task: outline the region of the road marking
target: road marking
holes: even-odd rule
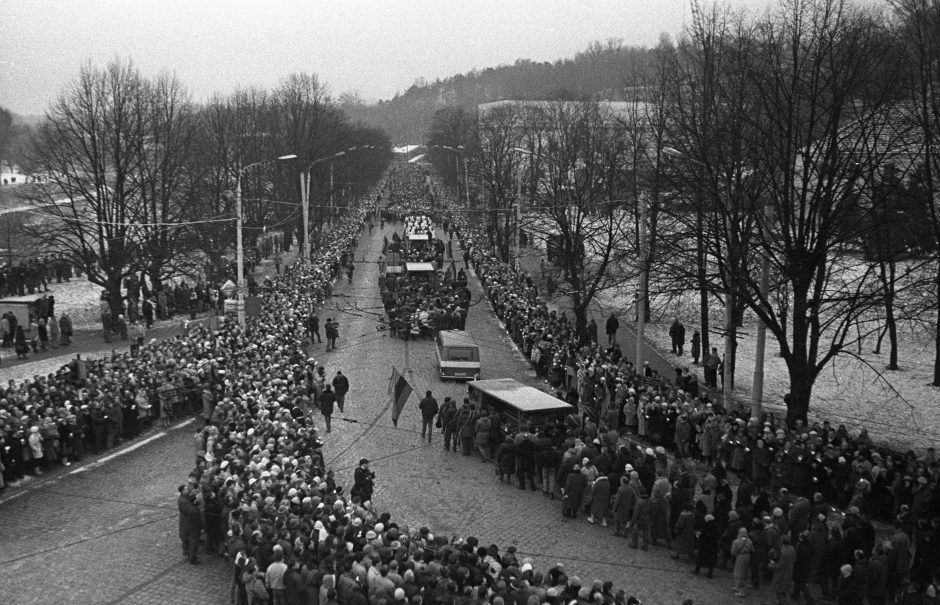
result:
[[[116,458],[131,452],[145,445],[165,436],[170,432],[188,426],[194,422],[196,418],[191,418],[179,424],[171,427],[167,430],[163,430],[140,441],[115,452],[70,471],[61,476],[26,487],[0,500],[0,505],[4,504],[41,487],[57,483],[62,477],[74,475],[88,471]]]

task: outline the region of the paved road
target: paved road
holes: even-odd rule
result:
[[[663,547],[647,552],[628,549],[625,540],[613,537],[610,529],[562,518],[558,501],[499,482],[491,465],[443,450],[439,432],[431,445],[421,440],[417,397],[413,397],[396,427],[392,426],[386,392],[392,364],[403,370],[419,395],[430,388],[440,400],[446,395],[463,397],[465,385],[439,382],[431,341],[401,341],[376,330],[379,308],[376,263],[384,231],[377,229],[371,238],[364,235],[356,258],[360,261],[353,284],[340,283],[330,307],[320,317],[336,316],[340,323],[339,349],[328,354],[317,344],[312,353],[325,364],[330,377],[340,368],[352,381],[344,420],[334,416],[333,431],[326,439],[325,456],[342,483],[351,484],[352,471],[361,456],[369,458],[378,477],[374,502],[403,524],[428,526],[445,535],[475,535],[483,544],[515,545],[542,569],[559,561],[584,581],[607,578],[648,603],[671,604],[693,597],[696,604],[725,602],[730,594],[730,574],[719,572],[713,581],[692,576],[688,564],[671,560]],[[20,604],[69,603],[227,603],[227,566],[204,555],[205,564],[195,568],[184,563],[177,535],[176,489],[192,466],[189,425],[161,435],[132,451],[81,473],[78,469],[0,504],[0,602]],[[482,347],[482,377],[513,376],[537,386],[538,382],[521,356],[512,349],[485,301],[472,306],[467,325]],[[471,279],[474,302],[482,301],[482,291],[475,279]]]

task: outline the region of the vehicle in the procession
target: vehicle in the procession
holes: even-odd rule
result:
[[[441,379],[470,380],[480,379],[480,350],[477,344],[465,331],[457,330],[441,330],[436,337],[436,351]]]
[[[564,418],[575,410],[573,406],[549,394],[511,378],[493,379],[472,381],[468,383],[469,399],[484,409],[494,410],[500,414],[507,424],[507,428],[513,431],[525,425],[532,431],[541,426]]]

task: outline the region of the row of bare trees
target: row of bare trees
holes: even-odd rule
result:
[[[203,105],[195,103],[176,76],[143,77],[130,61],[115,61],[102,68],[87,65],[48,110],[31,143],[28,169],[43,185],[30,190],[31,201],[45,218],[34,223],[30,236],[83,270],[91,281],[107,290],[114,305],[120,301],[121,283],[132,274],[146,273],[154,288],[180,275],[199,275],[205,267],[223,268],[235,242],[234,201],[231,193],[241,172],[246,246],[250,248],[266,230],[284,231],[286,242],[311,236],[302,231],[299,172],[310,170],[314,238],[319,233],[327,207],[323,202],[343,189],[350,200],[370,187],[390,160],[390,142],[381,131],[349,123],[315,75],[292,74],[273,91],[252,88],[216,96]],[[314,161],[351,148],[357,149],[338,160],[340,178],[333,180],[335,191],[330,190],[329,165]],[[298,156],[290,164],[267,161],[288,154]],[[249,171],[243,168],[259,162],[263,163]]]
[[[674,42],[665,36],[623,87],[623,103],[552,101],[489,104],[474,112],[452,107],[438,113],[430,133],[431,160],[446,180],[462,178],[444,147],[459,148],[468,164],[463,176],[485,214],[491,241],[506,260],[512,257],[513,207],[521,202],[527,229],[556,244],[577,320],[583,326],[591,300],[648,270],[654,305],[670,305],[694,292],[698,301],[704,350],[715,336],[730,338],[725,362],[735,367],[735,333],[746,317],[755,318],[767,332],[789,370],[788,420],[805,419],[817,377],[838,355],[860,356],[862,344],[889,338],[889,369],[897,369],[897,321],[925,321],[936,335],[940,319],[940,201],[937,187],[940,163],[940,4],[931,0],[892,0],[893,10],[846,0],[788,0],[758,18],[728,9],[694,7],[692,25]],[[725,325],[713,326],[712,308],[730,309]],[[649,235],[642,257],[637,243],[641,217]],[[940,338],[938,334],[933,384],[940,387]]]

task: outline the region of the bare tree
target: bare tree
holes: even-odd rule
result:
[[[284,154],[290,153],[298,156],[296,172],[284,171],[289,182],[278,182],[278,189],[283,193],[282,198],[292,197],[290,193],[299,191],[298,172],[327,154],[336,122],[330,118],[332,113],[331,101],[328,92],[316,74],[300,74],[294,73],[283,80],[273,94],[277,123],[277,131],[283,140],[281,149]],[[302,244],[309,235],[303,233],[301,216],[295,207],[283,204],[275,207],[274,222],[280,225],[287,236],[284,240],[289,241],[295,228],[301,235],[297,240]]]
[[[146,85],[136,68],[129,62],[114,61],[102,69],[85,66],[74,83],[68,86],[47,112],[45,121],[37,131],[32,151],[32,167],[47,183],[31,200],[45,217],[30,234],[47,248],[58,252],[86,273],[88,280],[106,289],[113,315],[120,313],[122,280],[135,270],[140,251],[134,240],[133,218],[140,194],[140,185],[133,175],[140,162],[140,151],[147,128]]]
[[[168,278],[193,272],[195,243],[199,238],[193,235],[199,231],[186,224],[189,220],[202,218],[195,208],[203,194],[203,184],[195,158],[196,142],[199,130],[194,110],[188,94],[175,76],[164,74],[147,84],[142,108],[145,131],[138,141],[140,147],[136,150],[138,161],[131,174],[140,198],[129,209],[131,218],[135,223],[134,237],[140,247],[139,265],[149,278],[154,290],[159,290]]]
[[[905,56],[903,62],[905,91],[908,98],[906,117],[917,133],[920,152],[915,160],[918,165],[918,185],[922,193],[923,211],[931,232],[935,262],[934,305],[935,320],[934,324],[935,342],[933,375],[932,386],[940,386],[940,305],[936,301],[940,300],[940,259],[936,256],[940,248],[940,60],[940,3],[929,0],[890,0],[898,18],[897,34]]]
[[[520,189],[519,180],[522,176],[523,156],[514,148],[521,144],[522,110],[518,104],[508,103],[493,108],[479,117],[476,127],[473,148],[476,152],[475,162],[486,202],[486,222],[489,241],[503,260],[510,260],[511,231],[514,219],[512,210],[519,197]]]
[[[626,189],[622,178],[625,159],[624,132],[608,106],[593,102],[556,102],[528,108],[539,116],[529,123],[538,125],[538,129],[526,133],[526,140],[539,142],[542,151],[529,157],[538,167],[538,180],[525,221],[526,229],[548,240],[554,239],[560,249],[558,260],[565,272],[577,331],[584,335],[589,306],[599,294],[623,284],[627,276],[619,268],[625,263],[627,251],[622,244],[625,231],[629,229],[630,214],[624,211],[622,198]]]
[[[773,272],[786,285],[790,300],[784,307],[762,289],[752,256],[721,273],[725,288],[759,317],[776,339],[790,376],[790,394],[785,398],[789,422],[806,418],[814,383],[822,370],[858,337],[854,330],[882,300],[875,264],[859,257],[858,197],[870,184],[864,179],[897,151],[891,108],[894,102],[896,65],[884,34],[883,17],[876,10],[849,5],[841,0],[788,0],[775,12],[757,21],[752,49],[741,72],[748,105],[737,114],[742,139],[741,165],[730,202],[717,208],[723,216],[717,238],[730,256],[746,239],[757,255],[766,257]],[[708,149],[698,155],[707,169],[712,166]],[[737,218],[742,209],[752,217],[750,223]]]

